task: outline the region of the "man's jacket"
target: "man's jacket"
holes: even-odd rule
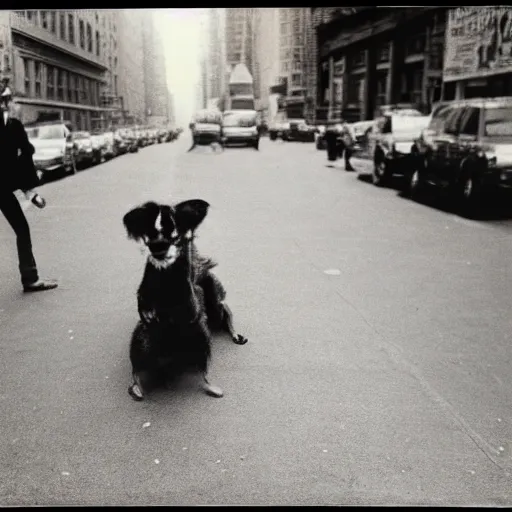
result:
[[[11,192],[18,189],[26,190],[36,187],[39,183],[39,179],[33,161],[32,156],[35,152],[34,147],[30,143],[22,123],[16,118],[9,117],[6,125],[2,114],[0,111],[0,193],[5,192]]]

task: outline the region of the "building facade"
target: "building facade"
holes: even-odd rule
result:
[[[317,121],[338,120],[342,117],[349,121],[373,119],[377,107],[387,104],[404,104],[418,109],[425,113],[429,112],[433,103],[441,98],[443,91],[443,55],[447,7],[412,7],[397,8],[364,6],[349,8],[313,8],[313,18],[317,36],[318,53]]]
[[[260,75],[258,59],[256,57],[257,38],[258,34],[256,29],[258,9],[252,8],[227,8],[225,11],[225,30],[226,62],[229,70],[231,70],[238,64],[245,64],[254,80],[255,91],[255,95],[258,100],[259,97],[259,89]]]
[[[167,124],[169,122],[170,112],[168,112],[170,92],[167,85],[167,74],[163,43],[160,34],[155,25],[154,12],[150,10],[141,11],[143,35],[143,49],[144,61],[143,65],[145,89],[146,117],[148,124],[153,125]]]
[[[87,10],[75,11],[3,11],[1,19],[3,44],[1,76],[8,79],[20,108],[20,114],[24,122],[30,122],[50,116],[58,116],[70,122],[78,129],[91,129],[94,119],[109,110],[102,106],[101,97],[109,87],[106,76],[107,64],[104,42],[107,36],[101,13]]]
[[[207,40],[208,44],[205,45],[207,73],[207,99],[220,99],[226,94],[227,86],[227,72],[226,35],[226,9],[220,8],[208,8],[207,21],[208,31]]]
[[[113,11],[115,18],[117,51],[112,64],[117,65],[117,73],[114,73],[113,89],[117,97],[123,121],[128,124],[144,124],[146,119],[146,91],[144,71],[144,47],[142,18],[143,10],[128,10],[122,9]]]

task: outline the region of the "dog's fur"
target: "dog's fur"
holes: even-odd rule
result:
[[[209,384],[206,377],[211,351],[211,330],[226,330],[236,344],[244,344],[248,340],[234,332],[231,310],[224,301],[226,294],[225,289],[211,270],[216,265],[212,260],[199,255],[193,243],[193,234],[206,215],[210,205],[205,201],[194,199],[172,206],[150,202],[129,211],[122,219],[129,238],[144,242],[150,252],[137,296],[140,320],[133,331],[130,348],[130,356],[134,381],[128,390],[134,399],[142,400],[150,382],[165,382],[168,377],[188,371],[199,372],[203,390],[214,396],[222,396],[222,390]]]

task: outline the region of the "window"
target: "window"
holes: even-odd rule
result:
[[[64,101],[69,101],[68,92],[68,86],[70,73],[67,71],[62,71],[63,77],[63,95]]]
[[[494,137],[512,137],[512,107],[499,107],[497,108],[489,108],[485,110],[485,136]]]
[[[100,35],[98,30],[97,29],[95,33],[96,43],[96,55],[99,56],[100,56]]]
[[[462,118],[461,122],[461,126],[460,133],[466,135],[477,136],[479,131],[480,109],[473,107],[469,107],[466,111]]]
[[[118,91],[118,77],[116,74],[114,77],[114,95],[116,95],[117,97]]]
[[[351,67],[354,68],[361,67],[366,65],[366,61],[365,56],[366,58],[365,52],[366,51],[362,50],[357,52],[352,56],[351,63]]]
[[[57,69],[57,99],[60,101],[64,101],[64,79],[63,70],[59,69]]]
[[[82,77],[77,77],[78,82],[79,102],[80,104],[84,104],[85,102],[85,95],[83,79]]]
[[[408,56],[412,55],[421,54],[425,52],[426,42],[426,38],[424,32],[423,34],[419,34],[412,37],[406,42],[405,55]]]
[[[87,23],[87,50],[92,53],[93,49],[93,48],[92,27],[91,27],[90,23]]]
[[[461,117],[465,110],[463,107],[456,107],[451,111],[447,117],[444,129],[444,133],[454,135],[458,135],[460,126]]]
[[[34,13],[35,15],[34,11],[28,10],[26,14],[27,20],[33,22],[35,18]]]
[[[62,11],[60,11],[59,14],[59,28],[60,38],[64,40],[65,40],[65,23],[65,13]]]
[[[99,82],[95,82],[95,86],[96,104],[99,105],[100,105],[100,84]]]
[[[83,49],[85,49],[85,28],[84,21],[80,19],[79,22],[79,35],[80,47]]]
[[[35,61],[34,64],[35,87],[35,97],[40,98],[42,97],[42,65],[39,61]]]
[[[55,68],[51,65],[47,66],[47,98],[50,99],[55,99],[55,86],[54,82],[55,76]]]
[[[357,104],[362,103],[363,99],[364,89],[364,78],[359,75],[349,75],[347,91],[347,102],[350,103]]]
[[[74,21],[74,16],[71,12],[68,15],[68,33],[69,41],[71,44],[75,44],[75,40]]]
[[[78,104],[80,96],[79,93],[78,78],[75,74],[73,77],[73,102]]]
[[[391,43],[387,42],[377,47],[377,62],[381,63],[385,62],[389,62],[390,58],[390,44]]]
[[[67,86],[67,97],[69,102],[73,102],[74,100],[74,74],[70,72],[68,75]]]
[[[57,29],[56,24],[56,20],[57,16],[56,15],[56,11],[51,11],[49,12],[50,22],[50,28],[51,32],[55,34]]]
[[[84,104],[88,104],[90,103],[89,90],[89,82],[90,82],[88,78],[83,78],[83,97],[84,101],[83,102]]]
[[[24,84],[25,92],[26,96],[31,94],[30,87],[31,78],[30,73],[30,60],[25,58],[23,59],[24,71]]]
[[[302,74],[300,73],[293,73],[292,75],[291,82],[292,86],[298,87],[302,86]]]
[[[382,72],[377,72],[376,83],[376,103],[378,107],[386,103],[387,81],[387,76],[388,76],[386,71]]]
[[[435,107],[432,113],[432,118],[428,126],[428,130],[436,133],[440,133],[444,130],[444,126],[446,122],[447,117],[453,110],[453,108],[447,105],[441,105],[436,107]]]
[[[44,10],[40,11],[41,24],[42,28],[47,29],[48,29],[48,11]]]
[[[293,71],[302,71],[302,62],[296,60],[294,61],[293,62]]]

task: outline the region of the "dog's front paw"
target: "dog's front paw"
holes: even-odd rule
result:
[[[130,395],[133,399],[137,401],[141,401],[144,399],[144,395],[138,384],[134,383],[128,389],[128,391]]]
[[[140,314],[142,321],[147,324],[148,324],[159,321],[155,311],[153,310],[147,310],[145,311],[141,311]]]
[[[243,345],[247,343],[248,341],[249,340],[245,337],[239,334],[236,334],[232,339],[235,344]]]

